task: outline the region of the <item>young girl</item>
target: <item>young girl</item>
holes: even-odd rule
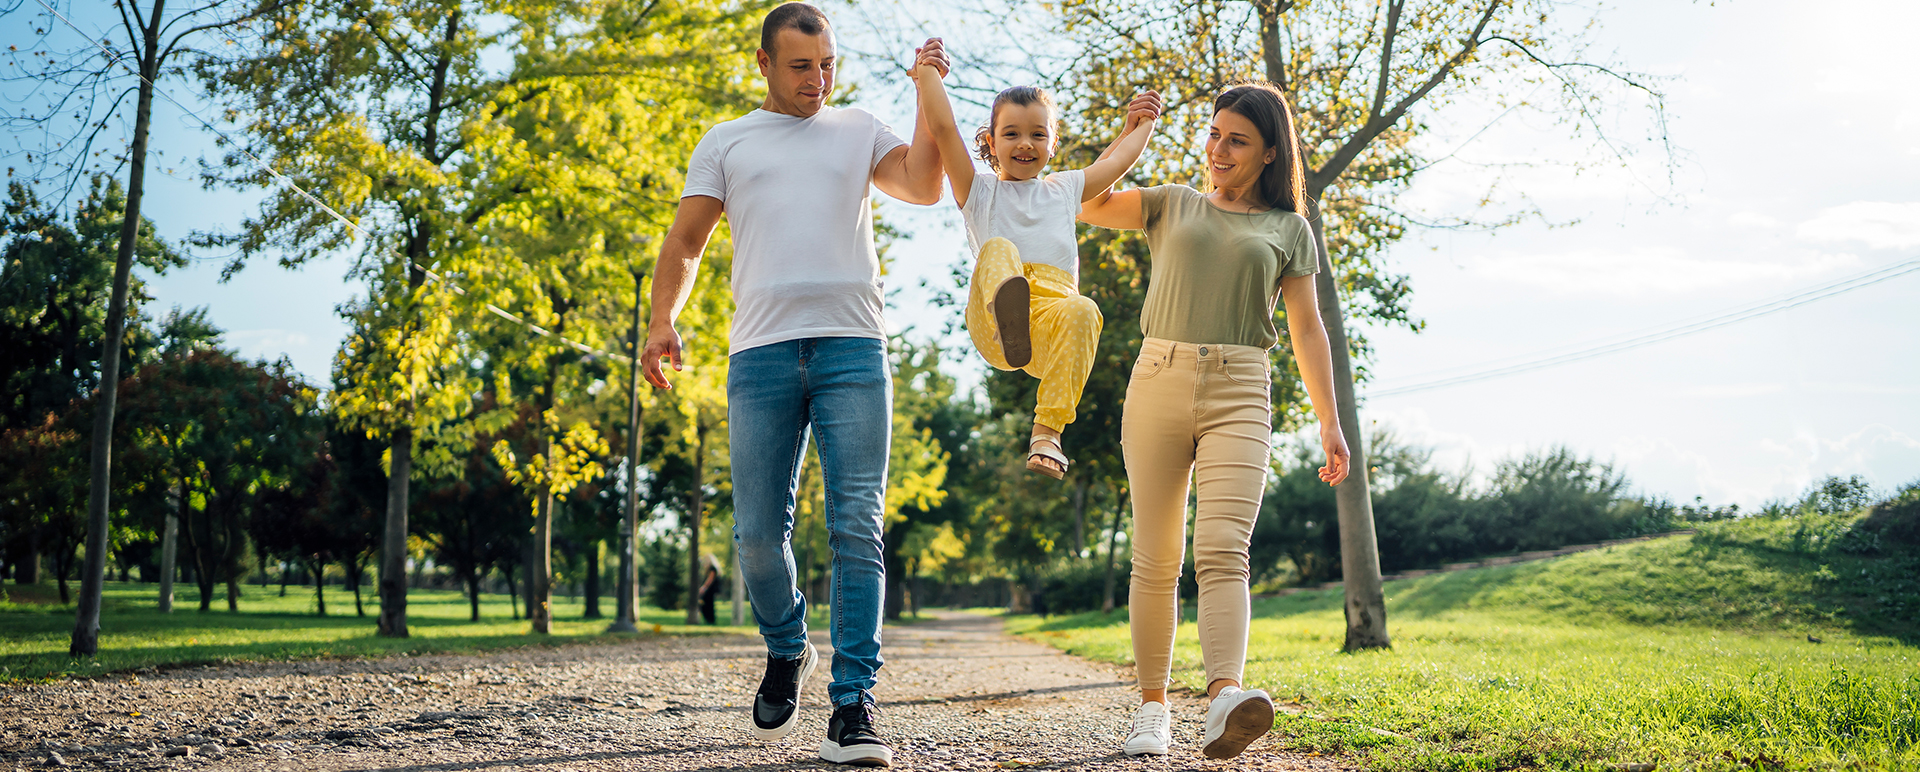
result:
[[[1040,176],[1057,146],[1057,122],[1051,97],[1042,89],[1023,85],[1004,90],[993,100],[988,125],[975,134],[976,152],[997,175],[978,175],[961,137],[936,67],[917,61],[912,74],[917,83],[921,115],[932,132],[977,260],[965,320],[976,347],[990,365],[1002,370],[1023,370],[1041,380],[1026,467],[1057,479],[1064,478],[1069,464],[1061,443],[1061,430],[1075,419],[1077,402],[1089,374],[1103,321],[1096,303],[1078,294],[1078,250],[1074,223],[1083,202],[1105,192],[1140,158],[1158,114],[1158,95],[1147,91],[1132,100],[1121,137],[1087,169]]]

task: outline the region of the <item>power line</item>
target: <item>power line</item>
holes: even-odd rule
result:
[[[111,62],[134,76],[175,107],[193,118],[205,128],[229,142],[259,168],[356,234],[367,239],[370,244],[380,243],[373,235],[264,162],[231,136],[174,98],[142,73],[126,65],[123,58],[101,42],[95,40],[45,0],[35,0],[46,10],[105,53]],[[632,365],[635,357],[602,350],[554,333],[494,304],[482,301],[487,311],[520,325],[544,337],[554,338],[566,345],[583,353],[608,357]],[[387,253],[403,260],[412,267],[461,296],[466,295],[466,290],[439,273],[395,253]]]
[[[1512,375],[1583,360],[1666,341],[1769,315],[1920,271],[1920,258],[1911,258],[1798,292],[1750,304],[1700,320],[1667,325],[1625,335],[1623,339],[1569,352],[1536,357],[1516,364],[1493,367],[1398,387],[1367,391],[1366,397],[1394,396]]]

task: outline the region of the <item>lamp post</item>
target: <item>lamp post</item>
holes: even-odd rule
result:
[[[620,572],[617,584],[618,597],[616,618],[607,630],[610,634],[639,632],[636,623],[638,585],[638,568],[637,561],[639,436],[642,428],[639,386],[644,340],[641,336],[642,312],[642,286],[645,276],[644,270],[636,268],[632,271],[634,279],[634,297],[630,351],[631,355],[629,392],[630,402],[627,449],[626,494],[625,514],[620,531]],[[636,235],[630,239],[643,251],[649,238]]]

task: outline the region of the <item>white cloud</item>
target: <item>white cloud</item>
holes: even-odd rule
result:
[[[1742,211],[1729,216],[1727,220],[1728,224],[1737,228],[1748,229],[1770,230],[1777,227],[1780,223],[1774,218],[1760,213],[1749,211]]]
[[[1533,286],[1565,294],[1666,295],[1758,282],[1796,282],[1859,264],[1854,255],[1802,252],[1782,259],[1756,260],[1733,257],[1697,257],[1680,248],[1668,246],[1624,248],[1590,247],[1555,253],[1504,252],[1480,256],[1470,261],[1474,271],[1486,279]]]
[[[1894,249],[1920,246],[1920,202],[1905,203],[1858,201],[1821,210],[1816,216],[1800,225],[1796,234],[1803,239],[1819,242],[1857,241],[1873,249]]]

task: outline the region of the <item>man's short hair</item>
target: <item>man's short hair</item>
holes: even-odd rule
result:
[[[774,50],[774,41],[778,32],[787,29],[795,29],[810,36],[819,35],[831,28],[825,14],[814,6],[803,2],[789,2],[778,6],[768,13],[763,22],[760,47],[772,57]]]

